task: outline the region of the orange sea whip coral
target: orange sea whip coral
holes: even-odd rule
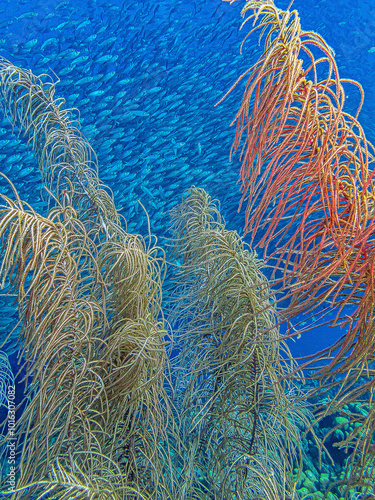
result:
[[[241,145],[241,163],[242,202],[247,202],[245,232],[250,233],[253,241],[258,231],[263,230],[258,246],[263,247],[265,256],[283,275],[281,282],[290,298],[289,317],[329,299],[333,305],[354,304],[358,307],[351,319],[347,334],[324,355],[330,356],[339,348],[331,365],[341,362],[352,348],[361,351],[358,338],[364,336],[370,341],[374,299],[373,283],[375,250],[375,191],[372,172],[368,166],[374,162],[374,148],[367,140],[358,119],[363,100],[363,90],[359,83],[346,79],[340,79],[333,52],[318,34],[301,30],[297,11],[283,11],[275,7],[273,0],[248,0],[242,11],[243,16],[252,11],[243,24],[253,18],[254,26],[246,38],[257,29],[261,30],[260,40],[264,39],[264,51],[259,60],[238,79],[228,93],[246,76],[247,81],[241,106],[235,118],[236,134],[232,149],[235,153]],[[355,117],[344,111],[345,94],[343,83],[351,83],[359,90],[361,98]],[[269,250],[271,240],[277,249]]]

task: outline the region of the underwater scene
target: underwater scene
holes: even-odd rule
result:
[[[149,500],[375,500],[375,128],[375,5],[373,0],[156,0],[0,0],[0,498],[40,500]]]

